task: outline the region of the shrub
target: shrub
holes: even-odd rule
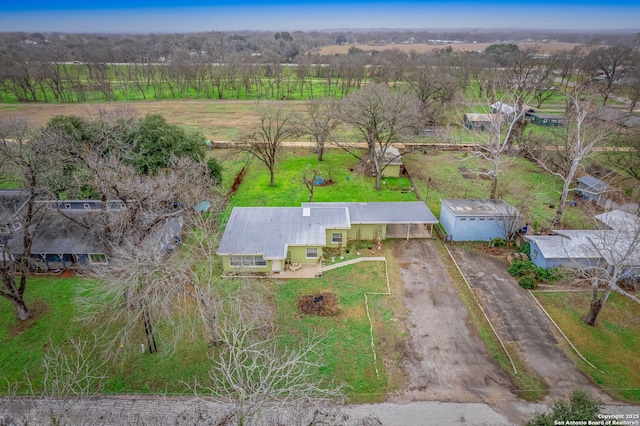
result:
[[[498,247],[496,248],[506,247],[509,245],[507,240],[500,238],[494,238],[491,242],[491,247]]]
[[[533,262],[529,260],[525,260],[515,259],[511,264],[508,270],[509,274],[514,277],[521,277],[528,274],[528,272],[533,271],[537,268]]]
[[[522,244],[519,249],[519,252],[525,254],[530,257],[530,243],[527,241]]]
[[[525,289],[532,289],[536,287],[536,280],[534,277],[530,276],[524,276],[519,279],[519,285]]]
[[[538,412],[533,419],[524,423],[525,426],[544,426],[558,424],[566,424],[570,421],[580,420],[586,423],[589,421],[599,421],[598,415],[603,405],[599,399],[593,397],[583,390],[574,390],[568,400],[558,400],[554,401],[551,407],[551,411],[544,413]]]

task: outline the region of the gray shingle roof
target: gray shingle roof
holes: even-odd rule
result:
[[[233,209],[217,252],[220,255],[247,254],[262,254],[265,259],[281,259],[286,257],[288,246],[326,246],[326,229],[346,229],[350,227],[347,208],[316,208],[304,209],[300,207],[237,207]],[[308,209],[309,215],[304,214]]]
[[[302,203],[303,207],[325,208],[330,207],[339,207],[349,209],[350,224],[434,224],[439,222],[424,202],[327,202],[325,203]]]

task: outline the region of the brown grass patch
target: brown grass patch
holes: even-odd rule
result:
[[[312,295],[305,295],[298,298],[297,305],[299,311],[306,314],[320,316],[336,316],[340,311],[338,304],[338,299],[336,294],[332,292],[322,292],[324,293]]]

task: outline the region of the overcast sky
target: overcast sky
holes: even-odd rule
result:
[[[640,29],[640,0],[590,0],[482,1],[422,1],[410,0],[399,2],[370,0],[324,1],[278,0],[274,1],[258,0],[221,1],[211,0],[106,0],[102,3],[86,0],[5,0],[0,3],[0,31],[121,32],[179,32],[253,30],[291,31],[300,30],[355,28],[413,28],[417,29],[442,28],[511,28],[595,30],[604,29]]]

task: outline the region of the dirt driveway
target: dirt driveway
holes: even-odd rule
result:
[[[395,243],[394,255],[400,266],[400,275],[405,287],[405,304],[410,313],[406,323],[411,335],[410,347],[404,365],[410,377],[410,381],[402,392],[391,398],[392,402],[402,403],[423,400],[496,403],[500,401],[511,401],[516,399],[510,389],[511,383],[507,375],[490,356],[467,312],[467,308],[459,297],[443,262],[435,240],[409,240]]]
[[[483,306],[504,342],[517,342],[522,359],[548,385],[550,397],[566,397],[576,388],[588,388],[598,393],[599,397],[606,401],[611,400],[604,393],[598,390],[584,374],[579,371],[575,365],[558,346],[558,342],[552,331],[553,326],[547,317],[528,292],[520,287],[515,280],[507,273],[508,263],[505,259],[452,246],[448,246],[457,264]]]

